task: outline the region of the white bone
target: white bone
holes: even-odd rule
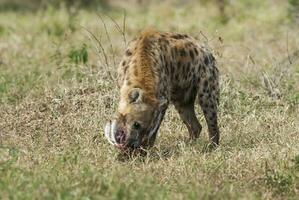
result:
[[[110,138],[113,143],[116,144],[115,134],[116,132],[116,120],[113,120],[111,125]]]
[[[106,125],[104,130],[105,136],[110,144],[114,145],[115,144],[111,139],[111,122],[108,122]]]

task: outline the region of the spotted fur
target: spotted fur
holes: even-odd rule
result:
[[[183,34],[160,32],[153,30],[148,30],[143,32],[129,43],[124,56],[118,68],[120,92],[120,100],[118,112],[118,116],[125,117],[130,114],[151,108],[157,108],[156,106],[162,99],[166,99],[168,103],[173,103],[182,120],[188,128],[189,136],[193,139],[198,138],[202,128],[195,114],[194,105],[196,97],[198,97],[198,101],[207,122],[210,141],[215,145],[219,145],[219,132],[217,120],[217,110],[219,99],[219,93],[218,72],[215,59],[210,51],[196,40],[190,36]],[[134,107],[130,106],[130,92],[132,88],[139,88],[142,92],[143,104],[139,107]]]

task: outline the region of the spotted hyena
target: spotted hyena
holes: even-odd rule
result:
[[[194,106],[196,96],[203,112],[208,126],[209,136],[211,143],[216,147],[219,143],[219,132],[217,120],[217,108],[219,101],[219,93],[218,72],[215,59],[210,51],[199,43],[196,39],[184,34],[161,32],[153,30],[148,30],[143,32],[129,43],[118,69],[118,78],[120,89],[120,100],[117,115],[105,126],[105,135],[110,143],[122,149],[129,149],[142,148],[153,145],[156,137],[157,132],[169,103],[173,104],[187,128],[191,139],[195,139],[199,137],[202,128],[196,116]]]

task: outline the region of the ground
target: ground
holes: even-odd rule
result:
[[[232,0],[226,9],[227,15],[222,17],[214,3],[168,3],[170,2],[148,5],[121,5],[126,7],[125,39],[118,30],[123,28],[123,9],[114,7],[107,10],[89,8],[81,9],[76,12],[63,8],[48,8],[44,10],[8,10],[0,12],[0,199],[189,199],[295,199],[299,194],[299,54],[299,25],[293,17],[287,1],[256,1],[249,2]],[[219,65],[221,84],[220,114],[219,121],[221,134],[220,147],[212,152],[207,149],[208,138],[207,129],[202,113],[197,106],[197,113],[203,127],[201,138],[191,143],[187,141],[187,130],[172,106],[168,111],[160,129],[156,144],[145,157],[137,156],[127,160],[120,159],[117,150],[109,145],[103,135],[103,126],[116,109],[119,96],[116,80],[116,66],[121,57],[125,42],[131,39],[144,27],[153,26],[162,31],[173,31],[186,33],[194,36],[214,49]],[[118,28],[104,13],[112,17],[119,24]],[[102,16],[105,27],[98,15]]]

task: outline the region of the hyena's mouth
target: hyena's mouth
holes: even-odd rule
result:
[[[125,131],[120,129],[117,129],[116,121],[114,119],[111,123],[111,121],[106,124],[105,129],[105,136],[110,144],[111,144],[117,147],[117,148],[124,149],[125,147],[126,142],[127,138],[127,135]]]
[[[117,126],[117,124],[116,120],[110,121],[106,124],[105,129],[105,136],[110,144],[122,150],[124,150],[128,148],[128,147],[133,149],[140,148],[138,147],[144,148],[153,146],[156,138],[157,133],[164,116],[165,112],[165,110],[159,111],[157,110],[154,115],[152,122],[147,131],[146,137],[140,138],[136,140],[136,138],[133,142],[128,136],[127,132],[123,129]]]
[[[118,130],[115,135],[116,145],[116,147],[121,148],[123,148],[125,145],[127,138],[125,131],[121,130]]]

